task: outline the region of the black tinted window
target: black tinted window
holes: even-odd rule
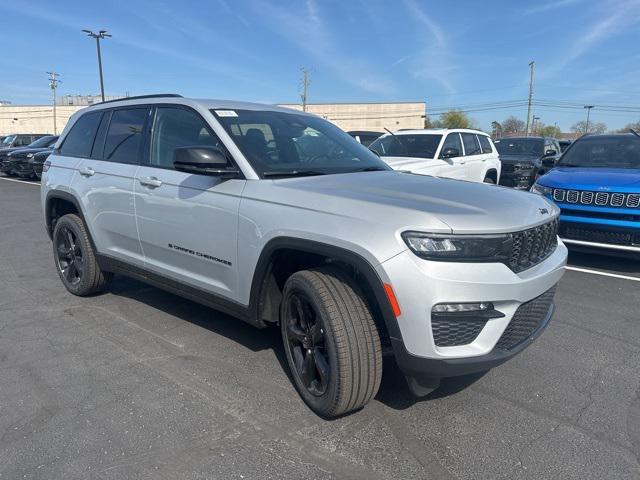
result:
[[[174,152],[176,148],[188,146],[210,146],[224,149],[217,136],[211,133],[200,116],[192,111],[178,108],[162,107],[157,109],[153,131],[151,157],[151,165],[160,167],[173,168]]]
[[[481,153],[480,146],[477,139],[475,134],[467,133],[461,133],[462,139],[464,146],[465,152],[465,156],[476,155]]]
[[[479,139],[483,154],[484,153],[491,153],[492,151],[491,145],[488,137],[484,135],[477,135],[478,139]]]
[[[82,115],[72,127],[65,139],[60,152],[64,155],[84,157],[89,157],[102,112],[100,112],[95,112]]]
[[[443,135],[431,134],[401,134],[399,135],[389,135],[379,138],[371,144],[369,148],[382,156],[414,157],[421,158],[434,158],[437,149]]]
[[[456,155],[446,155],[450,157],[453,156],[462,156],[462,146],[459,133],[451,133],[447,135],[447,136],[443,144],[440,155],[441,158],[444,158],[444,152],[448,149],[453,149],[457,150],[458,154]]]
[[[122,163],[128,163],[133,164],[138,162],[142,135],[142,129],[148,114],[148,108],[139,108],[135,109],[125,109],[113,111],[105,143],[104,152],[104,160]]]

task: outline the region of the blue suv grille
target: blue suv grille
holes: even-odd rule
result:
[[[558,202],[564,202],[572,204],[593,205],[600,206],[621,207],[636,208],[640,207],[640,194],[632,194],[586,191],[558,189],[553,189],[553,199]]]

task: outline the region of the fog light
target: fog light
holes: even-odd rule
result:
[[[480,302],[476,303],[444,303],[433,306],[432,311],[434,313],[452,313],[473,312],[494,310],[493,304],[489,302]]]

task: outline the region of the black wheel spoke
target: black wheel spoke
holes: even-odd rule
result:
[[[65,258],[65,259],[69,257],[69,249],[67,248],[63,245],[58,245],[57,250],[58,254],[60,258]]]
[[[306,387],[310,387],[315,373],[315,364],[313,355],[311,353],[307,353],[302,364],[302,368],[300,374],[301,379]]]
[[[75,244],[72,233],[69,229],[65,229],[64,231],[66,242],[66,244],[72,251],[75,250]]]
[[[302,343],[305,336],[305,332],[293,321],[289,321],[287,328],[287,333],[290,340],[293,340],[298,343]]]
[[[76,268],[74,262],[69,262],[63,272],[67,281],[71,283],[74,281],[75,277]]]
[[[307,320],[302,302],[298,295],[293,295],[293,305],[296,317],[300,325],[303,329],[307,329]]]
[[[320,324],[316,323],[311,327],[310,332],[311,338],[314,345],[322,344],[323,340],[323,330]]]
[[[321,350],[317,346],[313,351],[314,363],[320,378],[321,391],[324,391],[327,386],[329,378],[329,365]]]

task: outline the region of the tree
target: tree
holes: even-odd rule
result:
[[[639,133],[640,133],[640,119],[636,122],[627,124],[626,126],[618,130],[617,129],[617,133],[628,133],[630,129],[632,129]]]
[[[562,132],[557,126],[551,125],[545,125],[541,123],[540,124],[536,123],[536,130],[535,134],[542,136],[549,137],[559,138]]]
[[[575,123],[575,124],[571,126],[571,131],[576,133],[583,134],[590,133],[601,134],[606,132],[607,128],[606,124],[599,122],[600,123],[590,122],[589,127],[587,132],[586,125],[586,121],[580,121]]]
[[[525,127],[525,122],[513,116],[510,116],[502,122],[502,128],[505,133],[524,133]]]
[[[440,120],[432,120],[431,117],[427,116],[425,118],[424,127],[425,129],[442,128],[442,124]]]
[[[471,119],[464,113],[460,111],[452,110],[441,115],[440,122],[443,128],[473,128]]]

